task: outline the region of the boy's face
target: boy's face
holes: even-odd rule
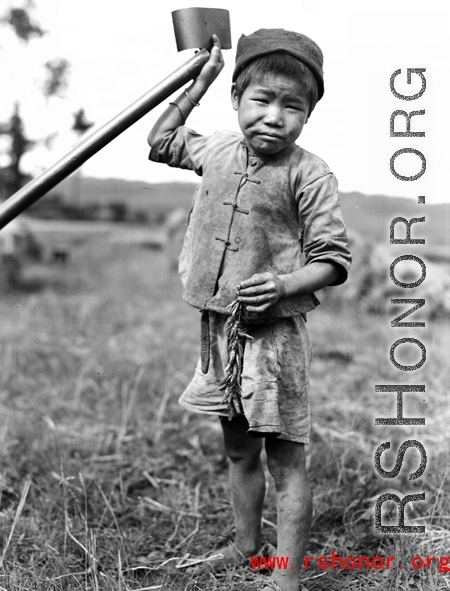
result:
[[[295,142],[299,136],[308,118],[309,108],[309,99],[300,83],[280,75],[272,74],[268,74],[257,77],[250,83],[244,91],[240,99],[238,99],[234,85],[232,89],[232,107],[237,110],[239,125],[248,145],[249,149],[257,153],[268,155],[274,155]]]

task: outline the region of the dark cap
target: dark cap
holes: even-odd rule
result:
[[[307,36],[299,33],[282,29],[260,29],[248,36],[242,35],[238,41],[236,55],[236,62],[232,80],[235,81],[240,73],[249,63],[255,59],[265,55],[277,52],[284,52],[290,54],[309,67],[317,81],[318,87],[318,100],[323,96],[324,92],[323,67],[323,53],[317,44]]]

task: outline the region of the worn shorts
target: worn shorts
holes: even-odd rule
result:
[[[310,427],[309,381],[308,373],[311,361],[311,345],[303,316],[295,316],[266,322],[262,324],[249,324],[246,332],[254,338],[254,342],[246,341],[242,375],[242,406],[249,425],[248,434],[257,437],[271,436],[290,441],[308,444]],[[226,326],[227,316],[210,312],[210,361],[208,373],[203,375],[199,360],[192,380],[179,398],[180,405],[191,411],[221,416],[228,416],[227,405],[223,401],[223,392],[219,390],[219,385],[224,376],[224,368],[227,363],[227,347]]]

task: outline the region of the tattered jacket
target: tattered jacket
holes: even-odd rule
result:
[[[336,264],[340,271],[336,286],[346,280],[351,258],[347,243],[347,235],[340,208],[336,179],[322,160],[294,144],[274,155],[253,155],[248,151],[243,135],[233,132],[218,132],[206,138],[185,127],[180,128],[161,137],[152,147],[149,159],[175,167],[194,170],[203,179],[193,205],[181,260],[185,300],[194,307],[226,314],[226,308],[236,297],[236,285],[257,273],[270,272],[280,275],[291,273],[314,261],[326,261]],[[249,318],[266,319],[306,314],[319,303],[314,294],[284,296],[266,311],[258,314],[249,314]]]

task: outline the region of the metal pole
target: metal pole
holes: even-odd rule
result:
[[[196,53],[193,57],[144,95],[100,128],[93,132],[69,153],[30,182],[0,205],[0,229],[34,203],[56,185],[79,167],[87,160],[147,113],[198,74],[203,66],[209,59],[209,53],[205,48]]]

